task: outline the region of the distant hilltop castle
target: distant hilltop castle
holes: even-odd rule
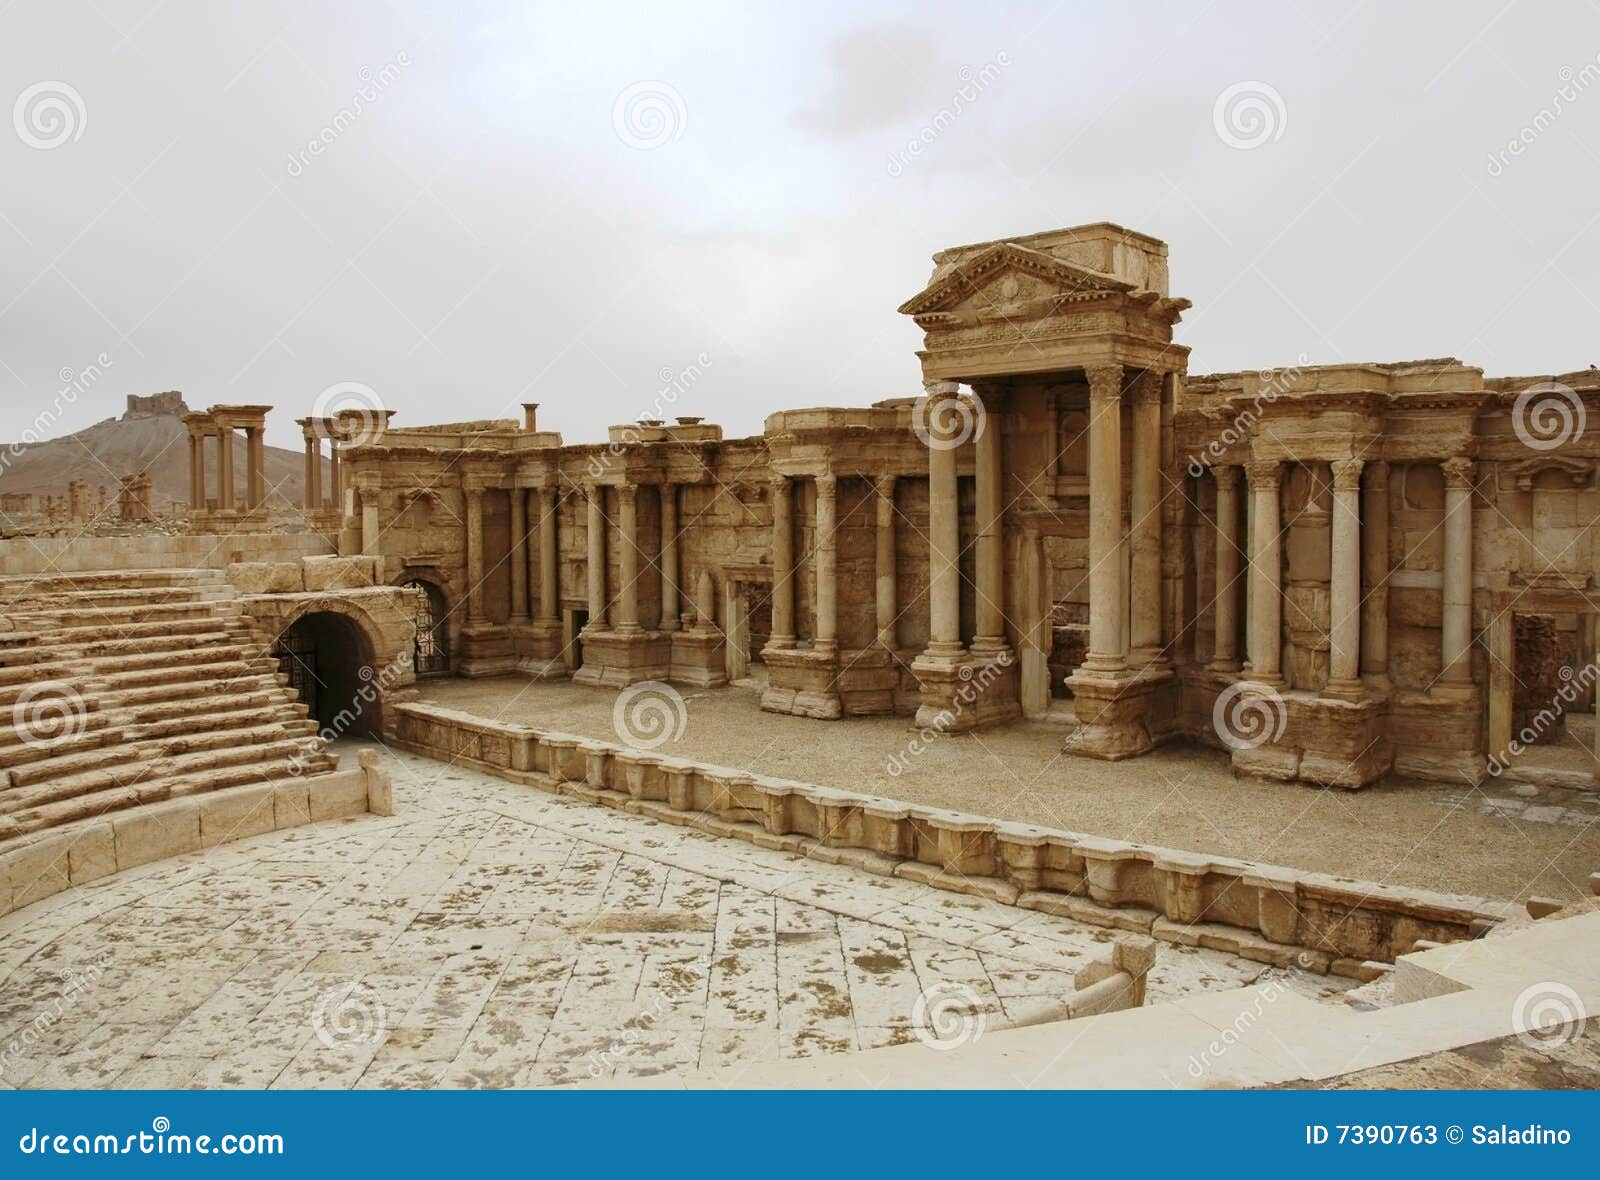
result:
[[[122,420],[127,420],[160,416],[181,416],[189,411],[181,391],[170,391],[146,396],[127,395],[127,408]]]

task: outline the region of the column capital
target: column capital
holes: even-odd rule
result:
[[[1333,479],[1334,490],[1349,492],[1359,491],[1361,484],[1361,476],[1364,464],[1363,459],[1355,459],[1335,460],[1330,463]]]
[[[1265,490],[1275,490],[1280,486],[1282,475],[1282,462],[1277,460],[1250,460],[1243,465],[1250,488],[1254,491]]]
[[[1470,490],[1473,485],[1475,462],[1470,456],[1454,456],[1441,462],[1440,466],[1446,487],[1452,490]]]
[[[1163,372],[1155,369],[1143,369],[1135,372],[1128,389],[1134,402],[1139,403],[1160,402]]]
[[[631,505],[635,502],[638,488],[634,485],[626,484],[618,485],[616,489],[620,502]]]
[[[813,477],[820,492],[825,489],[830,495],[835,492],[837,484],[837,476],[831,472],[824,472]]]
[[[929,381],[924,383],[924,393],[930,400],[932,399],[958,396],[960,391],[960,383],[953,381]]]
[[[1229,490],[1237,490],[1241,476],[1241,467],[1231,464],[1213,466],[1210,470],[1219,488],[1225,488]]]
[[[893,501],[898,476],[890,474],[881,474],[874,477],[874,488],[877,495],[881,498]]]
[[[790,494],[790,479],[787,475],[775,474],[769,477],[769,482],[772,492],[776,495],[786,497]]]
[[[1086,367],[1084,371],[1090,387],[1090,396],[1092,401],[1109,400],[1119,400],[1121,396],[1124,370],[1122,365],[1102,365]]]

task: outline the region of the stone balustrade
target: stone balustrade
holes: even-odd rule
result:
[[[1272,964],[1366,978],[1372,961],[1389,963],[1421,941],[1444,943],[1476,937],[1510,914],[1511,906],[1480,899],[1427,892],[1003,821],[684,761],[597,740],[479,717],[431,705],[406,702],[395,709],[394,744],[422,755],[464,762],[510,779],[661,820],[811,857],[1177,943],[1209,947]]]

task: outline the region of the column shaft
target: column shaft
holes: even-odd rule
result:
[[[587,627],[597,630],[605,630],[607,618],[605,520],[602,498],[604,489],[596,485],[584,485],[587,504],[587,585],[589,616]]]
[[[1216,483],[1216,511],[1214,621],[1214,638],[1211,668],[1221,674],[1239,671],[1238,646],[1238,611],[1240,592],[1239,565],[1240,561],[1238,496],[1241,469],[1231,465],[1212,468]]]
[[[771,487],[771,502],[773,522],[772,551],[773,572],[772,631],[769,642],[773,648],[793,648],[796,640],[793,585],[793,529],[791,488],[787,477],[779,476],[773,479]]]
[[[837,647],[836,535],[837,503],[837,479],[831,473],[816,477],[817,505],[814,569],[815,578],[816,626],[813,646],[818,652],[832,653]]]
[[[232,457],[233,428],[229,427],[218,427],[219,476],[219,510],[230,510],[234,509],[234,477]]]
[[[663,483],[659,488],[661,508],[660,529],[661,612],[660,629],[669,632],[678,630],[680,626],[680,602],[678,552],[678,521],[677,486],[671,483]]]
[[[638,547],[636,501],[637,489],[632,486],[621,486],[617,488],[619,507],[619,571],[621,583],[619,590],[619,617],[617,631],[636,634],[640,629],[638,607],[639,552]]]
[[[1361,626],[1361,672],[1363,676],[1381,684],[1388,680],[1388,631],[1389,513],[1388,466],[1381,461],[1366,464],[1364,472],[1362,535],[1364,593]]]
[[[380,551],[380,507],[378,490],[371,488],[359,489],[362,529],[361,533],[362,553],[366,555],[377,555]],[[480,521],[479,548],[481,554],[481,523]],[[480,580],[481,578],[481,556],[480,558]]]
[[[1471,685],[1470,651],[1472,635],[1471,619],[1472,597],[1472,459],[1457,456],[1441,464],[1445,480],[1445,516],[1443,524],[1443,607],[1440,685],[1453,690],[1469,690]]]
[[[523,623],[528,619],[528,562],[526,496],[524,489],[512,487],[509,494],[510,506],[510,538],[508,559],[510,567],[510,622]]]
[[[932,655],[953,656],[963,651],[960,636],[959,525],[957,451],[961,438],[955,431],[966,418],[954,408],[940,405],[957,397],[959,387],[953,382],[931,383],[927,388],[929,479],[930,640],[928,651]]]
[[[1090,624],[1089,648],[1082,666],[1085,671],[1117,674],[1127,669],[1127,651],[1124,621],[1127,600],[1122,529],[1121,401],[1122,367],[1102,365],[1085,371],[1090,385],[1090,420],[1089,424],[1090,480],[1089,568]]]
[[[1003,529],[1003,495],[1001,398],[996,394],[992,399],[985,399],[986,411],[980,419],[975,449],[976,532],[976,634],[972,647],[992,652],[1006,647]]]
[[[1251,585],[1248,656],[1250,678],[1276,688],[1283,685],[1280,669],[1282,645],[1281,628],[1281,590],[1282,558],[1280,527],[1280,487],[1282,468],[1277,460],[1248,463],[1247,471],[1252,497],[1252,538],[1250,568]]]
[[[897,606],[895,512],[894,500],[896,476],[880,476],[876,483],[876,548],[875,553],[877,642],[884,648],[892,650],[896,647],[896,612]]]
[[[337,436],[330,434],[329,448],[330,454],[330,476],[327,506],[338,511],[342,516],[343,510],[340,457]]]
[[[559,620],[558,551],[557,516],[559,503],[557,489],[548,487],[539,490],[541,504],[540,529],[539,581],[540,585],[538,609],[540,623],[553,623]]]
[[[482,490],[470,487],[466,490],[467,508],[467,522],[466,535],[468,588],[466,624],[471,625],[484,621],[483,576],[484,555],[483,550]]]
[[[246,427],[247,497],[247,506],[252,509],[262,507],[265,498],[264,439],[262,427]]]
[[[195,511],[205,510],[206,505],[204,436],[197,433],[190,433],[190,471],[191,475],[190,496],[191,509]]]
[[[1362,459],[1332,462],[1333,486],[1330,577],[1330,659],[1329,680],[1323,695],[1353,700],[1360,696],[1360,621],[1361,607],[1360,584],[1361,555],[1360,492]]]
[[[1129,636],[1132,663],[1146,666],[1159,659],[1162,649],[1161,624],[1161,569],[1162,519],[1160,458],[1162,395],[1162,375],[1146,369],[1135,384],[1132,408],[1132,449],[1130,503],[1131,586]]]

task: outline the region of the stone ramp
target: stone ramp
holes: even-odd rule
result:
[[[54,829],[143,804],[332,770],[336,760],[324,752],[317,730],[219,571],[174,569],[62,574],[0,579],[0,709],[10,716],[0,731],[0,848]]]

